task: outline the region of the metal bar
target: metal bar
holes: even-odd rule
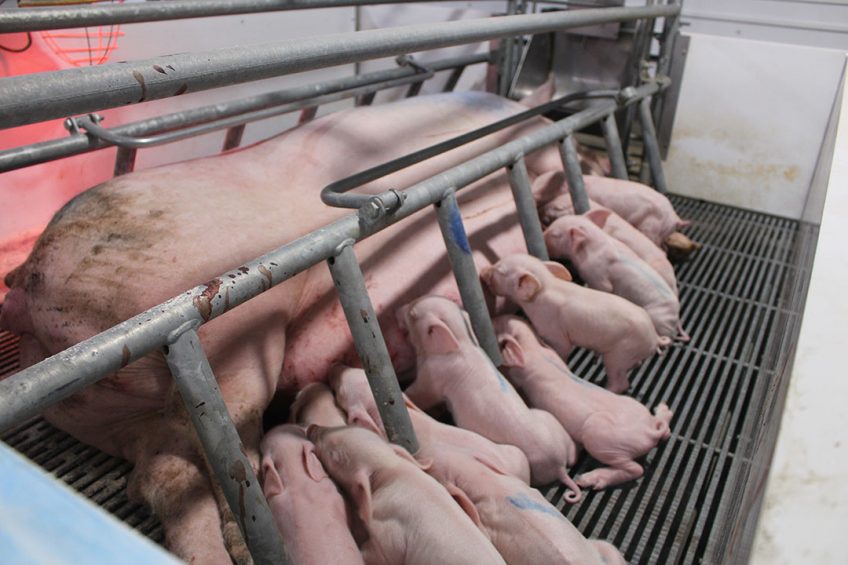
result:
[[[240,146],[245,128],[245,124],[240,124],[242,125],[233,126],[227,129],[225,139],[222,147],[222,151],[227,151],[236,148]]]
[[[545,262],[550,259],[545,245],[542,227],[534,198],[532,193],[530,181],[527,171],[525,161],[522,156],[514,164],[507,167],[512,192],[516,205],[519,220],[529,253]]]
[[[405,3],[404,0],[289,0],[282,2],[278,0],[169,0],[165,2],[154,2],[84,6],[18,9],[0,12],[0,33],[71,28],[207,17],[308,9]]]
[[[659,145],[657,139],[651,112],[651,96],[642,99],[639,103],[639,114],[643,140],[644,153],[650,167],[650,171],[655,189],[662,194],[668,194],[668,188],[664,174],[662,164]]]
[[[373,103],[376,93],[372,92],[356,98],[356,106],[369,106]]]
[[[449,259],[457,284],[464,308],[468,312],[474,331],[481,346],[496,367],[501,365],[500,353],[492,322],[486,305],[482,287],[470,246],[460,213],[454,190],[450,189],[439,202],[435,204],[439,226],[447,249]]]
[[[117,151],[113,176],[117,177],[133,171],[137,154],[137,149],[131,148],[119,147]]]
[[[611,114],[601,122],[604,136],[606,143],[607,153],[611,164],[612,174],[615,178],[627,180],[629,177],[626,162],[626,158],[623,151],[616,121],[615,114]]]
[[[560,154],[565,170],[570,193],[575,213],[578,214],[583,214],[588,211],[590,207],[583,180],[579,157],[573,136],[570,132],[564,137],[559,145]]]
[[[205,451],[210,465],[223,491],[253,558],[256,563],[280,564],[290,563],[276,524],[249,459],[245,454],[238,433],[220,393],[216,380],[195,330],[189,325],[187,330],[173,338],[164,349],[166,359],[180,394]]]
[[[167,343],[171,331],[190,321],[207,322],[302,271],[335,255],[338,246],[348,239],[361,240],[441,200],[448,189],[461,188],[514,162],[517,155],[528,154],[563,137],[569,133],[596,122],[616,110],[617,103],[610,101],[596,105],[506,144],[406,189],[405,198],[399,208],[370,222],[362,222],[358,214],[351,214],[291,242],[257,259],[185,292],[130,319],[0,381],[0,432],[58,402]],[[660,90],[661,84],[649,83],[638,87],[626,103],[631,103]]]
[[[615,98],[620,92],[616,90],[600,90],[574,93],[557,99],[456,137],[360,172],[330,184],[321,190],[321,198],[324,203],[336,207],[359,208],[373,198],[367,195],[345,194],[347,192],[399,170],[420,162],[500,130],[561,106],[570,101],[594,98]]]
[[[610,8],[419,24],[395,28],[362,31],[307,38],[301,38],[260,45],[223,48],[208,52],[182,54],[126,63],[117,63],[10,77],[0,79],[0,128],[9,127],[132,104],[282,75],[388,56],[522,34],[540,33],[588,25],[670,15],[679,12],[678,7],[655,6],[630,8]]]
[[[375,311],[368,295],[363,275],[353,250],[353,239],[348,239],[341,244],[336,255],[327,259],[328,265],[360,358],[380,414],[389,441],[403,447],[413,455],[418,451],[419,446],[383,336]]]
[[[459,66],[454,68],[448,78],[447,82],[443,88],[443,92],[450,92],[454,90],[462,74],[465,69],[465,66]]]
[[[423,81],[419,81],[414,83],[410,85],[405,95],[406,98],[414,97],[418,95],[423,85]]]
[[[126,137],[140,137],[244,115],[244,120],[236,119],[231,122],[237,124],[253,117],[257,119],[268,116],[251,112],[299,102],[291,106],[291,110],[297,109],[316,97],[346,91],[350,97],[354,89],[369,86],[379,90],[401,78],[416,76],[416,72],[409,68],[396,68],[268,93],[165,115],[108,129],[114,135]],[[60,158],[112,146],[111,142],[78,133],[69,137],[25,146],[0,152],[0,172],[11,170]],[[448,69],[456,65],[466,65],[486,62],[491,58],[488,53],[446,59],[430,64],[433,71]],[[226,127],[229,122],[222,122],[208,129],[192,130],[191,135]],[[290,110],[280,110],[279,114]]]

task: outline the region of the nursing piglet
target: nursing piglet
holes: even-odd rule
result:
[[[465,313],[456,304],[442,297],[427,296],[401,308],[399,312],[399,323],[407,331],[416,354],[417,378],[406,392],[413,402],[425,410],[444,401],[458,426],[478,433],[495,442],[514,445],[523,451],[530,463],[532,484],[546,484],[559,479],[572,491],[565,496],[568,501],[579,501],[580,491],[567,473],[567,466],[575,463],[577,452],[574,443],[556,419],[547,412],[529,409],[514,389],[497,370],[477,342]]]
[[[655,271],[643,261],[625,244],[609,236],[587,217],[573,215],[560,217],[544,231],[546,246],[551,257],[568,259],[575,265],[580,275],[589,287],[618,295],[644,308],[650,316],[659,335],[687,341],[688,337],[680,325],[679,312],[680,306],[677,296]]]
[[[520,449],[512,445],[495,443],[477,433],[440,422],[426,414],[405,396],[405,401],[419,445],[423,450],[434,444],[447,445],[466,450],[494,461],[509,474],[518,478],[525,483],[530,483],[530,470],[527,458]],[[339,403],[348,415],[348,423],[369,429],[386,439],[386,435],[379,414],[375,418],[370,416],[376,412],[376,406],[364,370],[356,368],[340,367],[332,370],[330,380]]]
[[[332,478],[340,485],[356,504],[359,516],[368,531],[369,539],[361,548],[366,564],[395,565],[431,565],[451,564],[458,565],[503,564],[503,560],[484,534],[438,482],[422,471],[419,464],[400,447],[390,445],[374,433],[359,427],[323,428],[311,425],[307,434],[316,446],[316,454]],[[336,563],[334,559],[324,563]]]
[[[261,441],[263,490],[293,564],[302,565],[324,565],[328,563],[351,565],[362,565],[363,559],[348,526],[348,517],[343,497],[325,471],[315,452],[315,447],[299,426],[288,424],[272,428]]]
[[[547,565],[578,564],[582,565],[621,564],[626,563],[618,550],[606,542],[586,539],[557,508],[552,505],[536,490],[507,474],[495,464],[481,457],[472,456],[460,449],[438,444],[421,449],[416,458],[426,463],[427,471],[461,500],[467,498],[473,506],[476,518],[508,565]]]
[[[315,382],[309,384],[298,392],[290,410],[290,421],[305,425],[315,424],[330,427],[346,425],[345,414],[336,403],[332,390],[325,384],[321,382]]]
[[[502,259],[492,266],[481,271],[481,277],[495,295],[507,297],[521,307],[543,339],[565,360],[574,346],[585,347],[603,355],[607,376],[607,388],[614,392],[624,392],[629,386],[627,372],[646,358],[670,344],[670,338],[658,336],[650,317],[645,310],[618,296],[586,288],[572,283],[570,274],[560,263],[544,262],[527,254],[516,254]]]
[[[608,466],[593,470],[580,476],[576,481],[582,487],[600,489],[640,477],[644,469],[634,460],[647,453],[670,435],[669,423],[673,412],[664,403],[658,404],[653,416],[645,406],[630,397],[617,395],[576,377],[554,351],[540,343],[531,327],[523,320],[514,316],[502,316],[495,320],[495,329],[507,375],[512,383],[522,392],[532,406],[548,411],[556,417],[577,443],[581,444],[595,459]]]
[[[624,244],[660,275],[676,295],[678,294],[677,283],[674,269],[665,252],[646,236],[617,214],[595,202],[590,200],[590,210],[582,215],[594,223],[607,234]],[[547,227],[559,218],[566,215],[574,215],[570,194],[563,194],[541,207],[539,211],[541,221]]]

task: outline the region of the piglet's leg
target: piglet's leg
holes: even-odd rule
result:
[[[595,469],[576,478],[576,482],[580,487],[598,490],[626,482],[640,477],[644,472],[643,468],[633,460],[622,463],[619,467],[608,467]]]
[[[606,388],[612,392],[618,394],[626,392],[629,387],[628,370],[629,370],[627,362],[619,357],[615,352],[611,352],[604,355],[604,363],[607,376]]]

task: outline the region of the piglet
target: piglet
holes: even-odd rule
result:
[[[504,564],[503,560],[486,536],[461,509],[471,505],[464,501],[458,506],[449,493],[435,480],[424,472],[416,461],[400,447],[391,445],[370,431],[357,427],[325,428],[310,426],[308,436],[315,443],[317,455],[327,471],[356,504],[359,516],[368,531],[369,539],[362,547],[362,554],[367,564],[396,565],[439,565],[448,563],[457,565]],[[334,559],[324,563],[336,563]]]
[[[464,449],[494,461],[510,474],[529,484],[530,480],[530,468],[526,457],[520,449],[512,445],[495,443],[477,433],[440,422],[429,416],[405,396],[404,398],[419,445],[424,449],[436,442]],[[386,435],[363,369],[340,367],[331,372],[330,381],[341,406],[348,413],[348,424],[360,426],[373,431],[386,440]]]
[[[575,463],[577,452],[574,443],[556,419],[547,412],[529,409],[515,390],[497,370],[477,342],[466,314],[454,303],[442,297],[427,296],[401,308],[399,312],[399,324],[407,331],[416,354],[417,377],[406,392],[410,399],[424,410],[445,402],[458,426],[478,433],[495,442],[514,445],[523,451],[530,463],[532,484],[547,484],[559,479],[571,490],[565,498],[573,503],[580,499],[580,491],[567,473],[567,466]]]
[[[634,460],[647,453],[670,435],[669,423],[673,412],[663,403],[657,405],[654,416],[642,404],[631,398],[614,394],[575,376],[553,350],[541,344],[532,328],[523,320],[514,316],[502,316],[495,320],[495,329],[508,379],[522,392],[532,406],[548,411],[553,414],[575,440],[585,448],[596,460],[607,465],[584,474],[575,481],[582,487],[600,489],[640,477],[644,469]]]
[[[586,212],[583,216],[593,222],[607,234],[624,244],[660,275],[676,295],[678,294],[677,283],[674,269],[665,252],[647,237],[617,214],[595,202],[590,200],[590,211]],[[543,225],[548,226],[562,216],[574,214],[570,194],[563,194],[542,207],[539,212]]]
[[[325,471],[315,452],[315,447],[300,426],[286,424],[271,429],[261,441],[263,489],[292,562],[299,565],[324,565],[328,563],[352,565],[363,565],[363,559],[348,526],[349,521],[343,497]]]
[[[688,337],[681,327],[679,316],[680,305],[676,294],[655,271],[643,261],[625,244],[609,236],[587,217],[570,215],[559,218],[544,231],[545,245],[551,257],[570,260],[576,267],[580,275],[589,287],[618,295],[644,308],[650,316],[659,335],[688,341]]]
[[[627,372],[655,352],[659,352],[671,343],[670,338],[658,336],[650,317],[645,310],[620,297],[580,286],[573,283],[569,272],[559,263],[543,261],[526,254],[515,254],[500,260],[496,264],[481,271],[481,277],[495,295],[507,297],[521,307],[543,339],[565,360],[574,346],[585,347],[603,355],[607,376],[607,388],[614,392],[624,392],[629,386]]]
[[[560,511],[548,502],[539,492],[506,473],[496,464],[478,455],[474,455],[453,446],[436,443],[422,448],[416,458],[426,464],[427,471],[460,500],[467,500],[473,505],[471,511],[504,559],[510,565],[539,564],[579,564],[583,565],[625,563],[620,553],[612,545],[596,540],[587,540]]]
[[[345,414],[336,403],[332,390],[322,382],[315,382],[309,384],[298,392],[290,410],[290,420],[295,423],[306,425],[315,424],[328,427],[342,426],[346,424]]]

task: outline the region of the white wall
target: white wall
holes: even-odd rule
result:
[[[844,53],[836,50],[718,36],[692,34],[666,167],[670,190],[677,193],[794,218],[801,216],[842,72]]]

